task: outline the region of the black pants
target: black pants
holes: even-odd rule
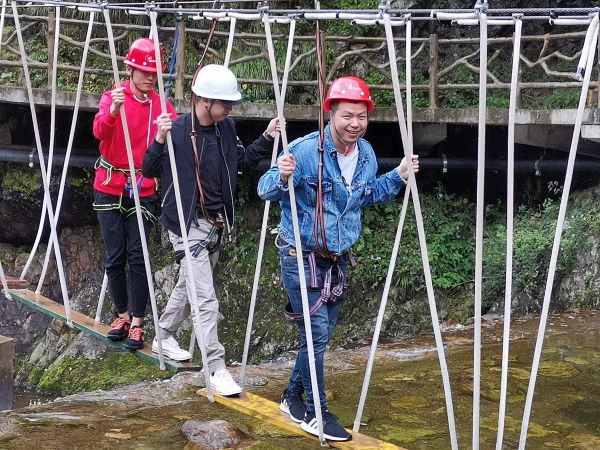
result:
[[[121,314],[128,311],[128,294],[126,278],[126,267],[128,263],[131,288],[131,313],[133,317],[144,318],[149,292],[144,262],[142,246],[136,214],[134,213],[127,216],[117,209],[111,210],[97,210],[97,215],[100,226],[105,248],[105,268],[108,279],[108,288],[115,305],[116,313]],[[119,202],[119,197],[102,193],[95,191],[95,205],[115,204]],[[140,202],[150,213],[154,213],[156,202],[156,196],[140,198]],[[135,206],[133,199],[123,196],[121,205],[126,208],[131,208]],[[150,221],[144,218],[145,239],[148,239],[152,225]]]

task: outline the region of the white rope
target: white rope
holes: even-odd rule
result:
[[[0,279],[5,297],[10,300],[12,299],[8,285],[4,270],[3,269],[1,262],[0,263]]]
[[[27,60],[17,8],[15,0],[12,5],[13,16],[19,44],[20,52],[28,95],[34,132],[44,191],[44,198],[47,205],[47,210],[50,222],[54,224],[54,213],[50,197],[48,180],[45,175],[46,173],[46,166],[42,148],[36,112],[33,100],[33,95]],[[54,244],[56,252],[57,266],[62,297],[68,326],[72,327],[71,311],[61,254],[58,239],[55,228],[51,227],[51,239]]]
[[[256,266],[254,276],[248,319],[245,337],[243,354],[239,378],[239,385],[244,389],[244,381],[251,336],[260,276],[262,262],[271,201],[265,201]],[[290,23],[287,48],[280,94],[282,101],[285,101],[286,96],[287,84],[291,62],[295,32],[296,21],[292,20]],[[270,166],[273,167],[276,163],[279,146],[280,133],[277,133],[274,140]],[[279,90],[279,86],[275,84],[274,89]],[[280,125],[285,127],[285,124]]]
[[[568,26],[579,25],[589,25],[593,19],[589,18],[549,18],[550,25],[564,25]]]
[[[411,191],[419,240],[428,300],[440,366],[444,389],[447,415],[452,450],[457,450],[458,448],[450,383],[435,300],[427,247],[420,201],[413,168],[411,150],[408,146],[409,138],[402,105],[397,65],[391,62],[390,67],[399,126],[409,173],[408,186]],[[396,54],[393,39],[391,23],[389,14],[384,14],[386,37],[389,61],[396,62]]]
[[[519,445],[519,450],[525,450],[530,414],[542,350],[554,279],[567,207],[573,173],[574,165],[578,147],[583,117],[595,54],[595,51],[589,51],[587,57],[587,63],[581,91],[570,148],[565,178],[553,244],[544,296],[532,366],[521,429]],[[598,15],[595,15],[590,25],[595,31],[591,40],[591,48],[595,48],[598,37]]]
[[[95,317],[95,323],[99,323],[101,319],[101,315],[103,308],[106,293],[108,284],[108,277],[106,272],[105,270],[104,274],[100,293]]]
[[[192,313],[192,320],[196,337],[200,347],[204,371],[205,382],[207,391],[207,396],[210,402],[214,402],[211,383],[210,382],[210,372],[208,364],[208,355],[200,323],[200,315],[193,267],[186,224],[183,213],[179,181],[171,133],[168,131],[166,140],[168,150],[172,173],[174,191],[181,235],[184,247],[185,256],[188,267],[188,278],[192,288],[187,291],[193,295],[188,296]],[[166,99],[162,75],[162,68],[157,63],[157,73],[159,93],[161,102],[161,108],[163,113],[167,113]],[[153,38],[155,46],[155,53],[156,61],[160,61],[159,40],[156,23],[156,12],[150,12],[150,16]],[[155,328],[159,333],[158,316],[156,312]],[[159,339],[159,350],[162,351],[161,339]],[[191,120],[196,120],[193,116]]]
[[[4,24],[6,8],[6,0],[2,0],[2,2],[0,14],[0,50],[2,46],[3,33],[4,29]]]
[[[504,312],[503,343],[501,379],[496,450],[502,450],[505,419],[508,378],[510,328],[511,312],[512,290],[513,250],[514,216],[514,158],[515,130],[517,99],[517,91],[519,79],[519,70],[522,24],[521,19],[516,19],[515,23],[511,83],[509,106],[507,156],[507,223],[506,234],[507,238],[506,249],[506,262]]]
[[[473,427],[472,450],[479,450],[480,389],[481,355],[481,323],[483,268],[483,248],[484,206],[485,160],[486,132],[486,115],[487,107],[486,103],[487,89],[487,17],[485,13],[479,15],[480,33],[479,94],[478,135],[477,192],[475,250],[475,267],[474,324],[474,350],[473,359],[474,363],[473,382]]]
[[[224,61],[224,66],[227,67],[229,66],[232,50],[233,41],[234,41],[236,23],[237,19],[236,18],[232,18],[230,23],[230,27],[228,41],[225,58]]]
[[[318,432],[321,445],[326,445],[323,429],[322,412],[316,373],[316,369],[311,324],[310,310],[307,291],[302,248],[293,180],[293,174],[288,177],[288,186],[293,227],[299,278],[302,302],[303,316],[306,338],[313,399],[318,427]],[[263,19],[272,77],[277,108],[278,117],[280,124],[285,124],[283,112],[283,102],[278,87],[278,78],[271,32],[270,24],[267,13]],[[283,125],[280,130],[284,154],[288,156],[289,152],[286,128]]]
[[[145,231],[136,177],[136,171],[133,157],[129,131],[124,104],[121,104],[119,112],[122,124],[129,167],[129,175],[132,181],[131,184],[134,197],[135,209],[143,255],[149,294],[154,318],[155,328],[158,332],[157,326],[158,322],[155,294],[153,284],[148,248],[145,236]],[[115,48],[112,26],[108,9],[103,10],[109,44],[115,87],[121,86]],[[164,356],[159,351],[159,363],[161,370],[165,370]],[[160,57],[157,60],[157,69],[160,64]]]
[[[509,25],[512,26],[516,23],[514,18],[506,18],[504,19],[490,19],[486,21],[488,26],[492,25],[497,26],[505,26]],[[452,21],[452,24],[464,26],[473,26],[479,24],[479,19],[456,19]]]
[[[352,21],[352,23],[358,25],[384,25],[384,20],[380,19],[356,19]],[[401,19],[397,19],[391,20],[391,26],[394,27],[399,26],[403,26],[407,23],[406,19],[402,18]]]
[[[582,80],[585,74],[585,70],[588,53],[596,51],[595,44],[592,44],[596,30],[598,27],[598,21],[592,20],[588,29],[586,33],[585,39],[580,58],[578,64],[576,73],[580,80]]]
[[[51,99],[50,122],[50,132],[48,156],[46,176],[48,180],[48,185],[50,185],[52,172],[53,155],[55,142],[56,114],[57,71],[60,29],[60,7],[56,7],[55,26],[53,54],[53,66],[51,78]],[[53,247],[50,240],[46,250],[41,273],[35,293],[40,295],[48,265]],[[50,222],[50,226],[56,229],[60,215],[60,207],[58,201],[55,210],[55,223]],[[44,217],[40,222],[42,225],[45,221],[45,212]],[[65,166],[68,163],[65,157]]]
[[[478,19],[478,14],[474,12],[459,12],[455,13],[432,10],[430,16],[433,19],[442,20],[446,20],[453,21],[451,20],[472,19]]]
[[[392,279],[395,268],[409,200],[410,190],[405,186],[405,192],[393,247],[385,282],[381,301],[374,332],[361,392],[353,427],[353,432],[359,432],[373,367],[382,324],[384,317]],[[411,155],[413,150],[412,133],[412,110],[411,63],[412,58],[411,43],[411,32],[412,28],[410,19],[407,21],[405,43],[406,41],[406,60],[405,64],[406,78],[405,82],[406,86],[407,129],[408,145]]]

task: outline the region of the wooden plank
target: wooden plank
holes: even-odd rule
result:
[[[159,360],[158,355],[152,352],[151,344],[146,343],[142,349],[134,351],[130,350],[123,346],[122,341],[116,341],[110,340],[107,336],[110,326],[100,323],[76,311],[71,311],[71,317],[73,326],[87,334],[91,335],[118,349],[129,351],[139,358],[152,363],[159,364]],[[23,289],[11,289],[10,292],[13,299],[42,313],[60,321],[67,322],[64,305],[55,302],[43,296],[29,290]],[[199,371],[201,367],[191,362],[180,362],[171,360],[165,357],[165,364],[166,368],[174,372],[185,371]]]
[[[296,434],[305,437],[318,441],[318,437],[311,435],[300,428],[299,424],[294,423],[287,414],[280,411],[279,404],[261,397],[250,392],[244,392],[238,396],[224,397],[213,392],[215,401],[218,403],[282,429]],[[327,441],[331,447],[346,449],[379,450],[406,450],[393,444],[382,441],[348,429],[352,436],[352,440],[343,442],[333,441]],[[207,393],[206,389],[202,389],[198,391],[199,395],[206,397]]]

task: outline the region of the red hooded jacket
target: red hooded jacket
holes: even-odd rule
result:
[[[143,157],[149,145],[154,139],[157,132],[156,119],[161,113],[160,97],[154,90],[150,91],[146,100],[142,101],[136,99],[130,87],[130,81],[125,81],[120,85],[124,88],[125,100],[124,105],[135,168],[141,169]],[[100,142],[99,148],[102,158],[115,168],[124,169],[129,173],[129,165],[120,111],[116,117],[111,116],[110,109],[112,102],[111,91],[106,91],[100,99],[99,110],[94,119],[93,130],[94,135]],[[110,170],[99,165],[95,174],[94,189],[103,193],[118,196],[124,191],[128,175],[116,170]],[[155,179],[143,178],[140,172],[137,176],[137,181],[140,197],[146,197],[154,194],[156,190]],[[178,116],[171,103],[167,100],[167,109],[173,120]]]

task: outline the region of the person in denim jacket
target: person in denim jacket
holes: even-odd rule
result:
[[[368,125],[368,114],[375,107],[368,86],[356,77],[343,77],[333,81],[323,105],[324,110],[330,113],[330,122],[325,128],[320,152],[320,132],[314,132],[292,142],[289,147],[290,154],[280,156],[276,165],[262,176],[258,185],[258,193],[263,200],[280,201],[281,219],[278,229],[277,245],[279,249],[282,280],[289,298],[285,311],[286,318],[297,322],[301,337],[301,344],[292,374],[281,400],[280,409],[285,412],[307,432],[318,436],[310,375],[305,331],[302,319],[302,305],[288,184],[289,175],[293,178],[310,313],[318,385],[325,438],[338,441],[350,440],[351,436],[327,408],[324,380],[324,354],[337,320],[341,303],[345,295],[347,266],[350,248],[359,238],[361,231],[361,207],[392,201],[405,186],[408,175],[407,161],[403,159],[398,167],[378,177],[376,157],[371,144],[362,138]],[[419,171],[418,157],[413,155],[413,171]],[[306,404],[301,396],[306,392]],[[323,171],[319,175],[320,163]]]

